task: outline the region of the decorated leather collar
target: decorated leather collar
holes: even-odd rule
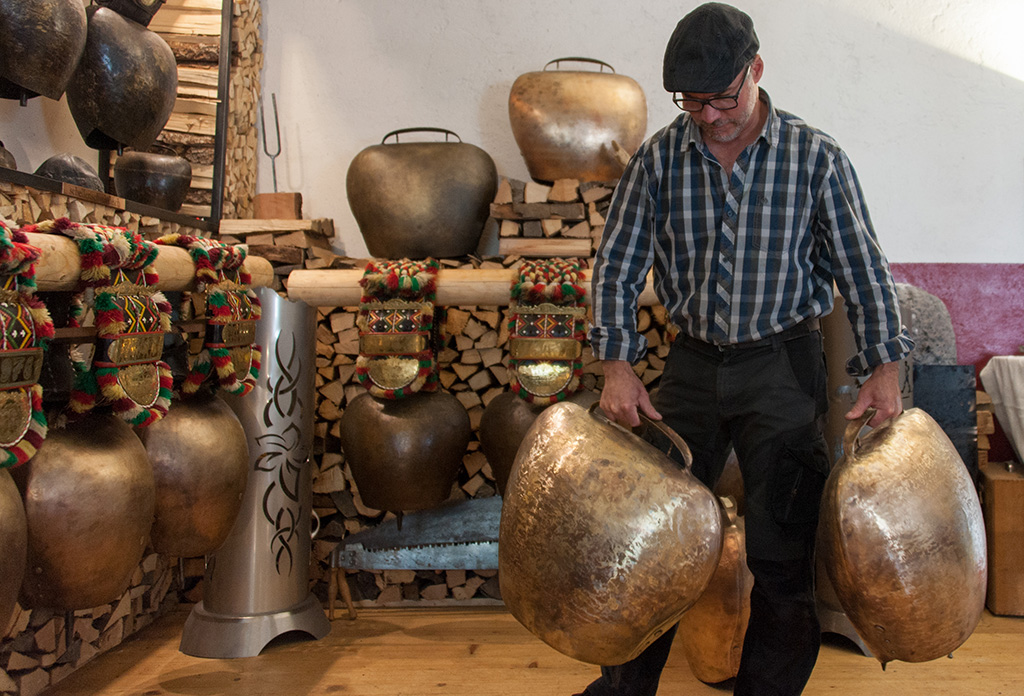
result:
[[[72,222],[64,218],[35,225],[34,230],[61,233],[75,241],[80,251],[80,291],[73,302],[70,320],[72,326],[81,326],[88,310],[92,308],[97,336],[91,361],[75,360],[76,378],[69,399],[73,414],[84,415],[102,402],[110,405],[114,413],[134,427],[145,427],[166,415],[172,396],[172,378],[168,366],[161,360],[165,333],[170,330],[170,306],[163,294],[155,289],[158,278],[152,265],[158,253],[157,247],[139,234],[124,228]]]
[[[582,348],[585,335],[586,308],[584,304],[585,289],[580,283],[581,262],[575,260],[546,259],[523,261],[510,292],[509,344],[510,360],[509,367],[510,389],[527,402],[553,403],[562,400],[579,390],[582,370]]]
[[[243,266],[248,253],[246,245],[231,245],[210,239],[174,233],[157,239],[156,244],[184,247],[195,263],[196,285],[192,306],[200,307],[207,319],[203,348],[192,362],[189,373],[182,385],[182,393],[194,394],[215,370],[216,385],[228,394],[247,395],[256,384],[261,364],[261,347],[255,344],[256,324],[261,315],[261,306],[258,298],[251,288],[251,277]]]
[[[41,253],[38,248],[30,245],[24,232],[13,228],[0,220],[0,468],[19,466],[32,457],[45,440],[48,426],[42,403],[43,390],[39,383],[45,345],[54,335],[54,327],[48,311],[43,303],[33,296],[35,289],[35,263]]]
[[[372,261],[367,265],[360,283],[363,290],[357,321],[360,344],[356,367],[357,378],[373,396],[388,399],[398,399],[420,391],[430,392],[436,389],[438,379],[433,339],[437,272],[440,264],[434,259],[415,261],[404,259],[397,261]]]

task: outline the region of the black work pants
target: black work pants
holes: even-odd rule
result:
[[[744,482],[748,564],[755,578],[750,616],[734,693],[741,696],[795,696],[801,693],[815,663],[820,643],[820,629],[814,609],[813,578],[813,547],[819,500],[830,462],[820,427],[827,405],[826,375],[820,333],[813,331],[798,336],[784,335],[755,348],[724,350],[683,337],[673,345],[654,403],[666,422],[684,438],[693,453],[693,475],[712,488],[723,469],[731,445],[735,448]],[[654,696],[675,632],[673,628],[636,658],[624,665],[602,668],[602,676],[586,689],[587,696]]]

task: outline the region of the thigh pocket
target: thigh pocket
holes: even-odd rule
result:
[[[773,520],[779,524],[807,524],[817,521],[821,495],[829,472],[829,460],[824,439],[817,427],[810,426],[788,434],[779,441],[771,488],[770,510]]]

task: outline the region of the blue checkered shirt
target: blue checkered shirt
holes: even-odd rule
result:
[[[637,361],[646,351],[646,340],[636,330],[637,301],[651,267],[654,271],[654,290],[675,324],[686,334],[716,345],[760,340],[833,309],[833,280],[844,298],[859,352],[846,365],[850,375],[868,374],[874,366],[906,357],[915,345],[901,325],[895,286],[886,259],[877,241],[853,166],[835,140],[791,114],[773,108],[766,92],[760,92],[770,111],[760,137],[739,155],[731,173],[724,172],[704,143],[698,127],[686,112],[647,141],[632,158],[614,193],[593,272],[594,323],[590,338],[599,359]]]

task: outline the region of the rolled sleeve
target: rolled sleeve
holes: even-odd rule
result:
[[[639,297],[653,262],[653,241],[650,197],[648,191],[648,178],[641,150],[629,163],[614,193],[609,209],[602,241],[595,257],[592,279],[593,323],[590,333],[591,346],[596,357],[602,360],[625,360],[632,363],[640,359],[647,349],[647,341],[637,330],[637,313]]]
[[[834,280],[846,303],[848,318],[853,329],[858,351],[847,363],[846,369],[851,376],[867,375],[878,365],[903,359],[911,353],[915,344],[902,325],[896,289],[887,260],[878,243],[856,174],[844,152],[837,150],[824,186],[820,207],[820,220],[827,229],[832,255]]]

